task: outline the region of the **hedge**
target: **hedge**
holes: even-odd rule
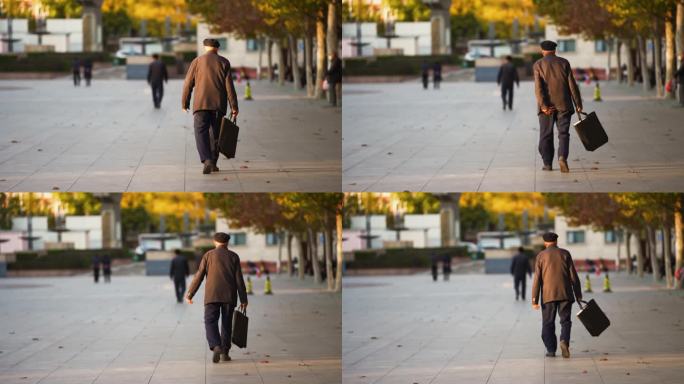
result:
[[[409,248],[374,250],[363,250],[354,252],[354,260],[347,263],[346,267],[350,269],[381,268],[429,268],[431,265],[431,260],[433,255],[443,256],[448,254],[452,257],[468,257],[467,247],[442,247],[440,248]]]
[[[420,76],[423,64],[427,63],[431,65],[435,62],[439,62],[443,65],[461,65],[461,60],[458,56],[452,55],[440,55],[436,56],[385,56],[354,58],[348,58],[344,59],[344,76],[404,76],[411,75]]]
[[[92,257],[96,255],[101,257],[108,255],[113,259],[127,259],[131,258],[131,254],[128,250],[122,249],[99,249],[95,250],[49,250],[46,252],[30,252],[28,251],[16,253],[16,261],[8,264],[8,270],[55,269],[87,269],[91,267],[92,263]]]
[[[111,62],[112,58],[110,54],[106,52],[81,53],[77,52],[64,53],[46,52],[30,52],[32,53],[12,54],[6,54],[0,55],[0,72],[70,72],[74,61],[77,58],[82,60],[89,58],[94,62]]]

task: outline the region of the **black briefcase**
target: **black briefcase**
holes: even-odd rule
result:
[[[231,121],[228,117],[223,117],[222,119],[218,141],[218,148],[220,152],[228,158],[234,158],[236,153],[236,149],[238,140],[239,128],[236,124],[235,120]]]
[[[608,137],[595,112],[591,112],[590,114],[582,113],[578,113],[579,121],[574,124],[576,131],[586,150],[590,151],[594,151],[608,142]],[[585,114],[586,118],[582,119],[581,114]]]
[[[235,310],[233,316],[232,343],[241,348],[246,348],[247,344],[248,322],[248,318],[246,315],[246,311],[242,312],[239,310]]]
[[[605,314],[593,299],[588,302],[584,301],[578,301],[580,309],[576,316],[580,320],[591,335],[595,337],[599,336],[602,332],[610,326],[610,321]],[[586,304],[583,308],[582,303]]]

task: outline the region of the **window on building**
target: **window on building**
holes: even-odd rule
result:
[[[567,243],[570,244],[581,244],[585,242],[585,231],[581,230],[577,230],[575,231],[568,231],[567,234]]]
[[[595,43],[595,52],[598,53],[603,53],[607,52],[608,48],[607,43],[605,40],[596,40]]]
[[[265,236],[266,245],[269,246],[274,246],[278,245],[278,235],[275,233],[266,233]]]
[[[243,232],[239,232],[237,233],[230,233],[231,238],[230,243],[230,245],[236,246],[241,245],[246,245],[246,238],[247,234]]]
[[[567,39],[565,40],[559,40],[558,43],[558,51],[561,52],[575,52],[576,50],[576,41],[573,39]]]
[[[246,50],[249,52],[253,52],[258,51],[259,47],[258,40],[254,39],[247,39],[246,42]]]
[[[615,231],[612,230],[604,232],[604,239],[606,244],[613,244],[617,242],[617,234]]]

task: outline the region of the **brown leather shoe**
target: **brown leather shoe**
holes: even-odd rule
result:
[[[569,168],[567,163],[564,157],[559,157],[559,160],[558,160],[561,172],[564,173],[569,173]]]
[[[221,351],[221,347],[219,346],[217,346],[213,348],[213,355],[212,359],[213,363],[218,363],[220,358]]]
[[[232,360],[229,354],[230,353],[225,353],[221,354],[221,360],[225,362],[230,361]]]
[[[570,356],[569,347],[567,342],[563,340],[561,340],[559,344],[560,344],[560,348],[562,353],[563,358],[569,358]]]
[[[212,167],[211,171],[214,172],[219,172],[219,168],[217,167],[216,163],[212,163]]]
[[[542,168],[543,171],[552,171],[552,166],[550,165],[544,165]]]
[[[210,174],[212,170],[213,165],[211,161],[209,160],[205,160],[203,170],[203,174]]]

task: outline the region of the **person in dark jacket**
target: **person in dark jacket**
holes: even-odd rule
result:
[[[156,109],[160,108],[163,95],[163,84],[168,82],[168,75],[166,66],[160,59],[159,55],[155,53],[153,56],[153,60],[148,67],[147,80],[152,89],[153,102]]]
[[[338,56],[337,52],[333,51],[330,57],[330,65],[328,70],[326,79],[328,83],[329,91],[329,98],[331,106],[337,106],[339,97],[341,96],[342,72],[342,61]]]
[[[193,102],[193,112],[196,143],[201,161],[204,165],[203,174],[208,174],[219,171],[217,164],[219,153],[217,144],[221,120],[227,113],[227,102],[231,107],[231,118],[236,120],[238,113],[238,103],[231,72],[231,66],[229,61],[218,54],[219,42],[215,39],[204,39],[203,44],[206,52],[192,61],[186,75],[182,96],[182,108],[185,113],[190,107],[191,96],[194,88],[195,94]]]
[[[102,265],[104,281],[106,283],[110,283],[111,281],[111,257],[108,255],[104,255],[102,259]]]
[[[516,296],[516,302],[521,297],[523,301],[525,300],[526,290],[526,275],[531,275],[532,270],[527,256],[524,252],[524,248],[519,246],[518,253],[512,258],[510,272],[514,279],[514,285]]]
[[[242,273],[240,259],[236,253],[228,250],[227,245],[230,239],[228,234],[220,232],[214,235],[214,242],[215,248],[209,251],[204,255],[188,291],[186,298],[188,303],[193,304],[192,299],[206,275],[207,279],[204,296],[205,311],[204,315],[207,340],[210,348],[213,352],[213,362],[217,364],[221,356],[225,362],[231,360],[229,353],[231,342],[232,316],[239,297],[241,311],[245,311],[248,303],[246,289]],[[218,322],[221,317],[221,332],[219,335]]]
[[[83,75],[86,82],[86,86],[90,86],[91,81],[92,77],[93,62],[90,58],[86,58],[83,63]]]
[[[73,80],[74,86],[80,86],[81,77],[80,73],[81,67],[81,61],[77,58],[73,60],[72,67]]]
[[[97,255],[93,255],[91,261],[92,261],[92,265],[94,280],[95,284],[99,282],[100,268],[101,262],[100,257]]]
[[[500,67],[497,78],[497,84],[501,86],[501,95],[503,103],[503,109],[504,111],[508,105],[509,110],[512,110],[513,100],[513,88],[514,82],[519,88],[519,78],[517,70],[512,61],[512,57],[510,55],[506,57],[506,62]]]
[[[176,248],[175,252],[175,256],[171,262],[170,273],[170,277],[174,282],[174,287],[178,304],[182,302],[186,289],[186,279],[190,272],[188,263],[187,258],[182,255],[180,250]]]
[[[447,255],[443,255],[442,260],[443,277],[444,281],[449,281],[450,275],[452,271],[452,260],[451,255],[445,254]]]
[[[679,68],[675,74],[674,76],[677,81],[679,101],[680,105],[684,107],[684,54],[682,54]]]
[[[442,80],[442,64],[439,62],[435,62],[433,65],[433,87],[434,89],[438,89],[440,88],[440,84]]]
[[[550,232],[543,235],[545,249],[537,255],[535,265],[535,272],[532,291],[532,305],[535,310],[542,309],[542,339],[547,350],[547,357],[555,356],[557,345],[555,330],[555,317],[558,312],[561,326],[560,339],[560,347],[564,358],[568,358],[570,354],[569,350],[571,326],[571,307],[575,299],[582,300],[582,292],[579,279],[570,253],[566,250],[558,247],[557,242],[558,235]]]
[[[541,43],[543,57],[533,64],[533,69],[540,127],[539,152],[543,160],[543,170],[551,172],[554,153],[553,125],[557,125],[559,140],[558,161],[562,173],[570,172],[567,162],[569,152],[569,131],[571,118],[576,109],[579,114],[582,110],[582,102],[580,92],[572,72],[571,66],[567,60],[556,56],[556,43],[547,40]]]
[[[423,86],[423,90],[427,90],[429,86],[429,74],[430,68],[427,62],[423,62],[421,70],[421,74]]]
[[[437,282],[438,278],[439,262],[439,257],[436,253],[431,256],[431,271],[432,277],[434,282]]]

